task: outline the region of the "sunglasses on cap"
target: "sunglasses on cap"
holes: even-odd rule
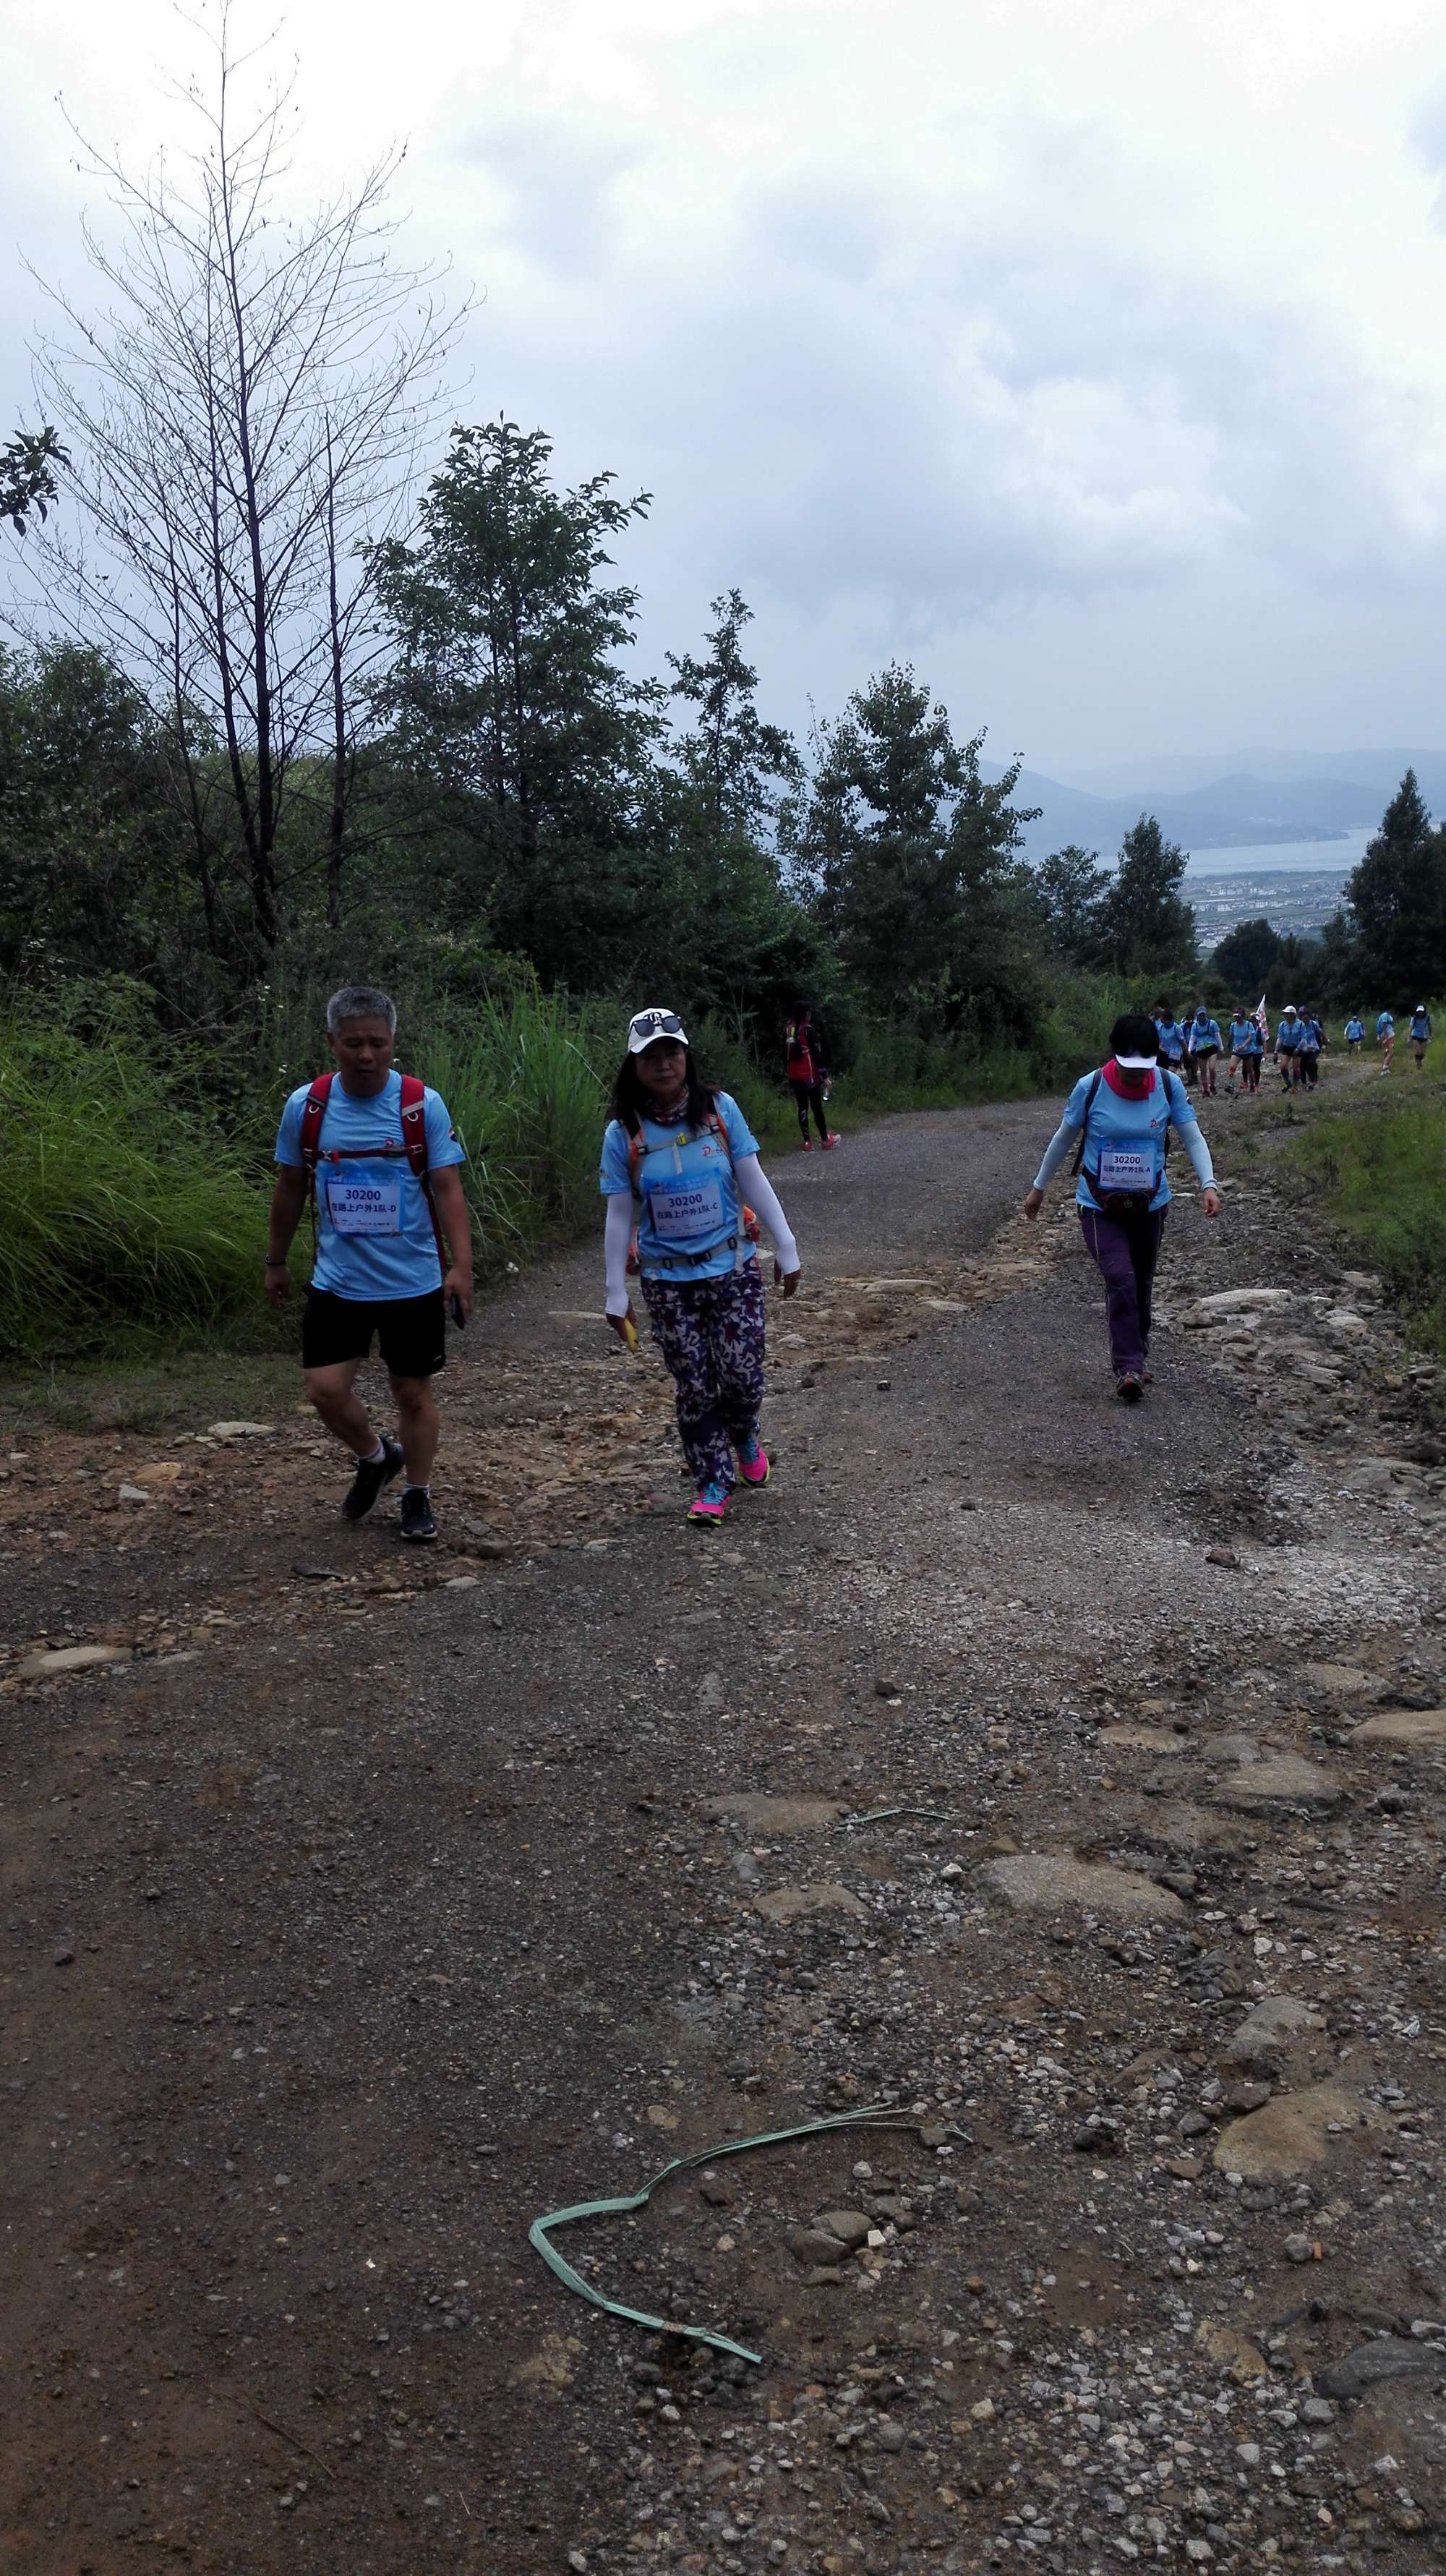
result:
[[[629,1025],[628,1036],[629,1052],[638,1053],[658,1039],[673,1039],[686,1046],[688,1042],[681,1020],[674,1011],[658,1008],[645,1010],[634,1016]]]

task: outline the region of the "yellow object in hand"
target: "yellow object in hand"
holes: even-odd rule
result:
[[[624,1319],[624,1338],[626,1347],[629,1353],[635,1353],[638,1347],[638,1333],[630,1316]]]

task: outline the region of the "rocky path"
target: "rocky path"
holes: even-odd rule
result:
[[[437,2571],[919,2576],[1005,2567],[1438,2570],[1446,2553],[1446,2232],[1435,2138],[1446,2095],[1440,1892],[1446,1656],[1439,1386],[1244,1143],[1273,1110],[1221,1101],[1209,1114],[1230,1197],[1215,1231],[1186,1198],[1170,1228],[1156,1387],[1135,1414],[1107,1401],[1099,1304],[1067,1210],[1034,1234],[1012,1214],[1051,1118],[1035,1104],[897,1121],[778,1175],[804,1251],[808,1295],[774,1314],[769,1426],[778,1472],[711,1540],[684,1528],[664,1380],[603,1338],[591,1252],[518,1282],[448,1379],[447,1546],[418,1568],[384,1528],[336,1523],[337,1468],[300,1411],[178,1438],[31,1436],[0,1486],[13,1650],[0,1678],[5,2298],[0,2334],[0,2563],[24,2576],[188,2566],[226,2576],[431,2576]],[[526,2246],[540,2211],[637,2187],[667,2158],[881,2103],[896,2117],[688,2171],[639,2211],[575,2229],[563,2249],[626,2304],[734,2337],[760,2366],[613,2321],[566,2293]]]

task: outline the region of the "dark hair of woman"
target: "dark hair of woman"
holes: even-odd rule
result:
[[[624,1056],[614,1081],[610,1101],[610,1115],[619,1121],[630,1136],[637,1134],[642,1118],[656,1114],[637,1077],[637,1058],[630,1052]],[[696,1072],[691,1049],[686,1049],[686,1117],[689,1128],[701,1129],[715,1109],[716,1086],[708,1083]]]
[[[1147,1014],[1137,1013],[1124,1013],[1116,1021],[1110,1033],[1109,1044],[1112,1056],[1136,1056],[1154,1058],[1158,1056],[1158,1032],[1154,1022]]]

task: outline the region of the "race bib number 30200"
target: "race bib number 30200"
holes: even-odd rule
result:
[[[1102,1189],[1113,1192],[1145,1192],[1153,1194],[1156,1184],[1154,1146],[1143,1143],[1102,1144],[1100,1155],[1099,1180]]]
[[[655,1229],[661,1240],[672,1242],[690,1242],[717,1236],[723,1229],[722,1193],[718,1177],[704,1177],[697,1179],[675,1178],[652,1184],[649,1190],[650,1211]]]
[[[327,1175],[327,1204],[332,1226],[340,1236],[395,1235],[401,1232],[402,1171],[370,1171],[346,1166]]]

